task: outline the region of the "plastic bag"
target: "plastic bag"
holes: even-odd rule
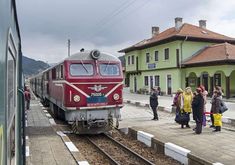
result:
[[[218,113],[217,114],[213,114],[214,120],[214,126],[222,126],[222,115]]]

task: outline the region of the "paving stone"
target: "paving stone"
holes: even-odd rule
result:
[[[76,162],[70,153],[61,139],[55,132],[51,126],[47,117],[43,113],[45,112],[41,111],[41,107],[38,105],[37,101],[32,100],[32,102],[33,106],[32,106],[30,111],[28,111],[28,127],[26,127],[26,134],[28,138],[26,142],[29,146],[30,154],[29,152],[29,157],[27,157],[26,164],[29,165],[74,165],[78,164]]]
[[[195,127],[195,122],[190,122],[191,128],[187,128],[181,129],[179,124],[175,123],[174,118],[174,114],[170,114],[166,112],[159,111],[159,121],[151,121],[152,116],[151,111],[146,107],[140,107],[132,106],[127,104],[121,111],[122,120],[119,126],[120,128],[131,127],[136,130],[143,131],[151,134],[160,141],[165,143],[170,142],[187,149],[191,151],[191,153],[199,157],[214,163],[218,162],[222,163],[226,165],[234,165],[235,159],[234,157],[235,153],[235,145],[234,140],[235,136],[235,132],[226,130],[222,126],[222,131],[217,133],[213,132],[209,125],[203,128],[202,134],[198,135],[191,130]]]

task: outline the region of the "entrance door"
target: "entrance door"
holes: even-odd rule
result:
[[[134,78],[134,91],[136,94],[137,90],[137,80],[135,76]]]
[[[139,70],[138,63],[138,57],[136,57],[136,70],[138,71]]]
[[[153,76],[150,76],[150,91],[154,86],[154,81],[153,83],[154,79],[153,81]]]
[[[208,92],[208,74],[206,73],[204,74],[202,74],[202,86],[203,84],[205,88]]]
[[[167,75],[167,94],[170,95],[171,95],[172,91],[172,84],[171,75]]]

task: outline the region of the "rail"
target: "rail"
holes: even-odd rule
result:
[[[121,165],[119,163],[112,158],[112,156],[111,156],[97,145],[98,144],[94,144],[96,143],[94,142],[89,138],[87,136],[88,141],[94,146],[95,146],[95,148],[99,150],[101,154],[103,154],[107,159],[108,157],[109,162],[113,165]]]
[[[102,135],[113,143],[120,148],[125,151],[129,154],[133,155],[132,156],[138,160],[139,160],[143,163],[140,164],[153,165],[155,164],[151,162],[143,157],[137,153],[133,151],[121,143],[117,141],[110,136],[106,134],[102,134]],[[88,137],[87,136],[88,141],[92,144],[106,157],[107,157],[111,164],[117,165],[121,164],[114,159],[116,158],[112,158],[112,156],[110,155],[100,147],[92,140]]]

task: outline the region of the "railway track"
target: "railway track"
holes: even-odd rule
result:
[[[89,142],[105,157],[109,160],[110,164],[116,165],[127,164],[132,164],[138,165],[136,164],[147,165],[153,165],[155,164],[151,162],[140,155],[114,139],[110,136],[106,134],[102,134],[95,137],[86,137]]]
[[[106,134],[94,135],[78,135],[72,133],[72,128],[65,122],[59,119],[55,119],[55,123],[57,124],[53,126],[55,131],[61,131],[65,133],[68,137],[75,145],[79,150],[81,154],[89,163],[94,165],[98,165],[103,164],[101,165],[117,164],[124,165],[122,164],[129,165],[146,165],[144,164],[150,165],[154,164],[161,165],[179,165],[180,163],[164,155],[157,153],[144,145],[143,144],[132,139],[124,136],[120,133],[118,129],[114,127],[112,132],[111,130],[112,137]]]

